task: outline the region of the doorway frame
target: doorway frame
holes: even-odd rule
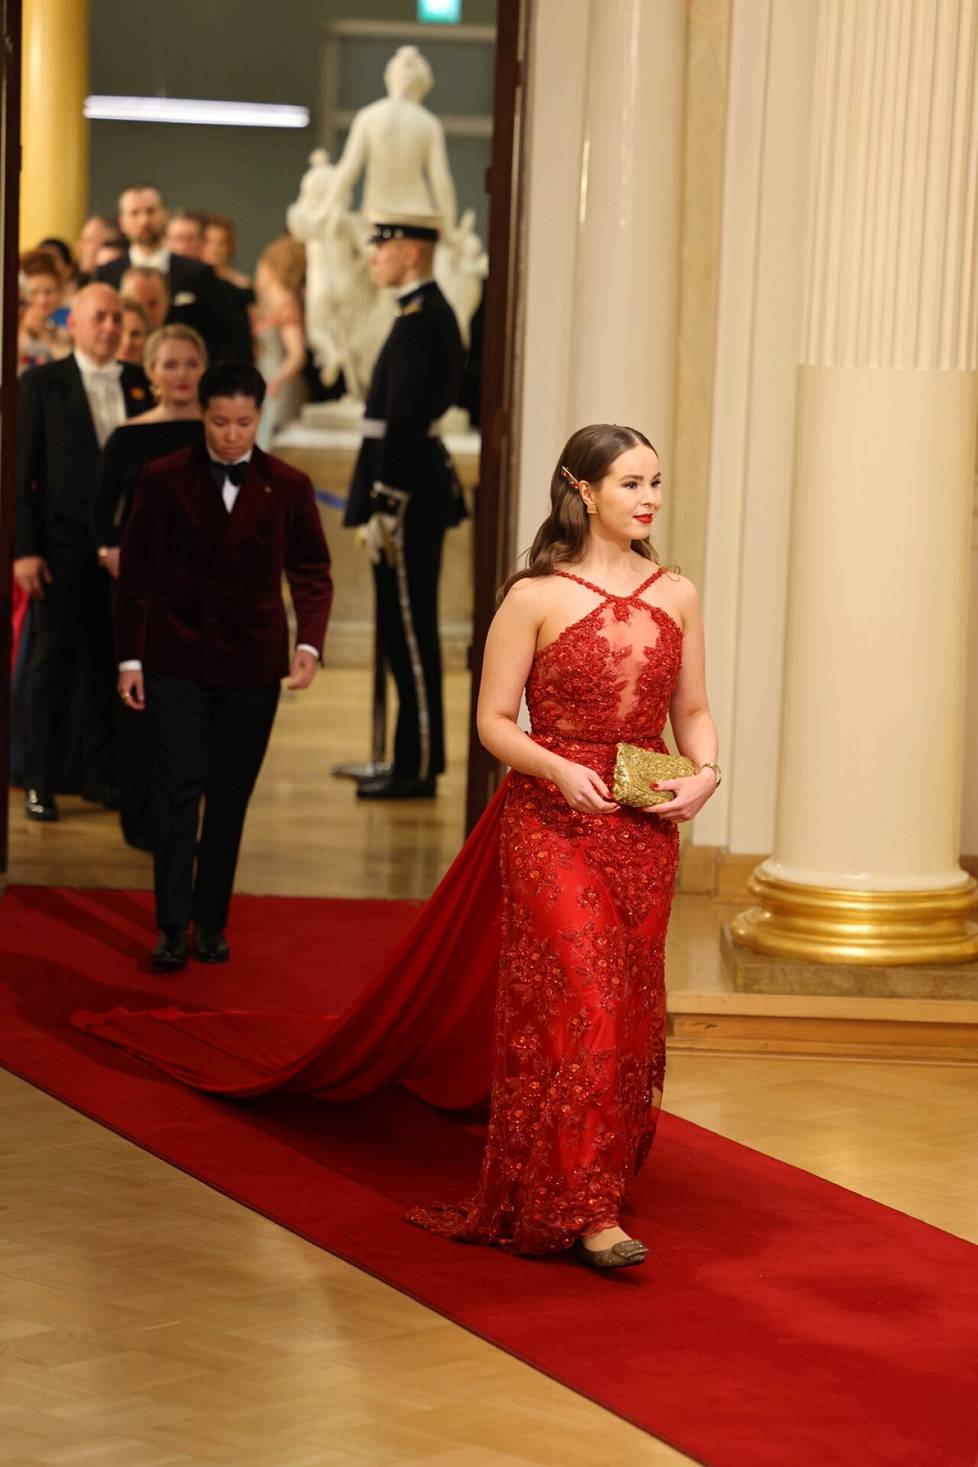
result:
[[[12,559],[14,524],[16,408],[17,400],[17,333],[19,286],[19,202],[21,134],[22,0],[0,0],[2,67],[0,75],[0,236],[3,253],[3,268],[0,280],[0,669],[0,887],[2,891],[8,860],[12,626]]]
[[[496,607],[497,591],[512,569],[515,553],[522,387],[522,339],[525,303],[523,285],[525,255],[528,115],[528,86],[534,0],[498,0],[492,151],[487,190],[490,201],[488,240],[490,270],[485,293],[486,328],[483,355],[480,469],[474,519],[474,595],[472,640],[469,656],[471,681],[465,827],[469,833],[501,781],[502,765],[482,747],[475,724],[485,638]]]
[[[483,402],[479,484],[474,517],[474,593],[472,641],[469,654],[471,685],[465,824],[470,831],[501,780],[502,766],[479,743],[475,719],[485,637],[496,608],[496,593],[511,568],[514,556],[522,379],[520,351],[524,312],[523,276],[527,158],[527,89],[534,0],[498,0],[491,160],[487,180],[489,201],[488,251],[492,266],[485,292],[486,323],[482,375]],[[13,549],[21,130],[22,0],[0,0],[3,53],[0,107],[0,232],[4,246],[0,327],[0,666],[5,670],[0,678],[0,891],[9,857],[12,610],[11,566]]]

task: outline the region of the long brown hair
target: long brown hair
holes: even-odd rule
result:
[[[580,491],[571,484],[564,473],[565,468],[576,480],[596,484],[606,476],[615,460],[624,452],[641,444],[656,451],[647,437],[637,429],[622,425],[601,423],[585,426],[573,433],[562,451],[552,476],[550,491],[551,509],[547,518],[540,527],[526,556],[525,567],[513,573],[498,593],[501,601],[515,582],[521,579],[551,574],[558,565],[572,565],[584,559],[590,536],[587,512]],[[631,541],[636,553],[658,564],[658,556],[646,539]]]

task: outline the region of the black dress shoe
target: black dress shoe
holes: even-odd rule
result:
[[[186,966],[188,955],[187,933],[185,928],[166,928],[160,930],[159,939],[151,956],[151,966],[158,971],[174,972]]]
[[[26,792],[25,807],[25,812],[28,818],[41,822],[55,822],[61,819],[60,813],[53,794],[29,788]]]
[[[356,792],[359,799],[392,800],[427,799],[435,797],[437,791],[436,778],[399,778],[393,777],[360,783]]]
[[[219,963],[226,962],[230,956],[230,949],[223,930],[219,929],[213,932],[205,932],[195,926],[193,940],[194,955],[199,961],[207,963]]]
[[[99,784],[84,788],[81,792],[81,798],[88,803],[100,804],[109,809],[118,809],[120,804],[120,792],[117,787],[107,784]]]

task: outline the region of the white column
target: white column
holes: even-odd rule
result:
[[[774,853],[751,878],[758,905],[734,923],[735,938],[761,951],[835,961],[896,963],[964,959],[978,952],[974,883],[958,866],[969,547],[978,386],[978,297],[974,270],[978,197],[978,0],[822,0],[816,58],[807,273],[800,368],[781,757]]]
[[[545,515],[550,474],[562,443],[572,430],[594,420],[630,423],[646,432],[660,451],[668,484],[675,400],[684,81],[685,5],[675,0],[537,0],[530,68],[530,129],[520,541],[521,549]]]
[[[772,849],[781,727],[782,671],[787,591],[791,485],[795,444],[796,370],[799,357],[805,253],[805,214],[813,60],[819,0],[737,0],[732,15],[705,576],[702,587],[707,635],[708,686],[719,733],[724,782],[693,824],[693,842],[741,853],[766,853]]]
[[[663,466],[667,508],[674,420],[679,287],[685,38],[685,7],[681,0],[601,0],[593,5],[587,45],[587,87],[580,167],[579,228],[574,314],[576,328],[572,363],[571,408],[574,426],[594,421],[622,422],[643,430],[657,446]],[[660,549],[668,542],[668,518],[657,526]]]

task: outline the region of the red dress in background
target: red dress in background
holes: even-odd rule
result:
[[[433,1105],[467,1109],[492,1091],[490,1126],[478,1193],[466,1203],[414,1209],[410,1220],[452,1238],[507,1245],[536,1255],[564,1249],[579,1235],[616,1220],[628,1185],[651,1147],[661,1100],[665,1053],[664,945],[678,854],[677,827],[631,808],[596,817],[574,812],[550,782],[515,773],[507,779],[433,896],[364,994],[341,1016],[166,1010],[73,1015],[73,1022],[201,1089],[238,1098],[282,1088],[336,1101],[356,1099],[395,1079]],[[526,691],[535,741],[597,771],[609,785],[619,739],[664,751],[661,734],[682,660],[682,631],[666,612],[643,598],[664,571],[658,570],[629,597],[618,597],[571,575],[595,595],[595,607],[535,655]]]

